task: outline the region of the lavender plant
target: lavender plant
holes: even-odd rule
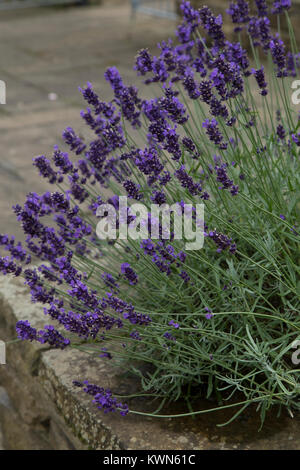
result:
[[[16,327],[19,339],[35,340],[61,349],[74,347],[126,368],[139,377],[142,394],[158,397],[163,403],[185,398],[189,407],[184,415],[194,415],[210,411],[193,409],[196,397],[213,397],[219,400],[218,408],[236,407],[233,418],[254,402],[264,421],[266,411],[276,405],[291,412],[299,409],[299,370],[291,362],[291,343],[300,336],[299,232],[300,176],[300,120],[290,98],[290,79],[297,76],[300,58],[288,13],[290,0],[278,0],[273,3],[270,14],[278,16],[278,27],[285,20],[291,40],[285,45],[278,32],[271,31],[269,9],[265,0],[256,0],[256,11],[251,13],[247,1],[231,2],[228,11],[237,35],[235,43],[227,40],[223,31],[221,15],[215,17],[207,6],[195,11],[186,0],[181,5],[183,19],[176,32],[177,40],[161,42],[157,57],[144,48],[136,55],[135,70],[153,90],[153,99],[142,99],[135,87],[126,85],[114,66],[104,73],[115,95],[110,102],[102,102],[89,82],[81,92],[89,107],[80,114],[95,137],[87,143],[69,127],[62,134],[74,157],[55,146],[51,159],[39,155],[33,163],[41,175],[58,188],[43,194],[29,193],[24,206],[16,205],[14,210],[26,236],[25,246],[6,235],[1,235],[0,244],[9,253],[0,260],[2,274],[22,276],[30,289],[32,301],[41,303],[45,314],[52,322],[39,332],[26,320],[18,322]],[[184,212],[184,203],[205,205],[204,246],[201,250],[185,251],[185,239],[177,239],[172,231],[168,241],[159,230],[159,238],[102,240],[96,235],[97,209],[107,202],[118,210],[121,195],[133,202],[141,201],[149,210],[148,225],[152,225],[150,205],[178,204]],[[95,404],[106,412],[119,410],[121,414],[142,413],[129,408],[117,394],[88,382],[85,377],[73,383],[92,396]],[[134,218],[129,207],[124,220],[129,224]],[[160,418],[159,408],[151,414]]]

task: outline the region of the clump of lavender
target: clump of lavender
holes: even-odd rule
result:
[[[184,414],[208,412],[197,408],[197,398],[222,396],[233,407],[256,405],[263,420],[271,405],[284,407],[291,413],[299,408],[299,370],[293,366],[291,346],[300,333],[299,248],[300,161],[299,156],[300,137],[297,110],[292,107],[289,95],[289,77],[298,76],[299,56],[291,29],[291,44],[285,44],[279,34],[271,30],[266,1],[257,0],[254,13],[245,0],[231,1],[228,11],[237,32],[242,30],[248,34],[254,57],[250,58],[242,42],[227,40],[222,27],[222,15],[215,16],[207,6],[195,11],[187,1],[182,2],[183,19],[176,32],[176,39],[161,43],[156,57],[145,49],[138,52],[134,67],[139,77],[155,88],[155,99],[142,99],[137,88],[126,85],[115,66],[104,73],[113,91],[113,99],[107,102],[101,100],[90,83],[80,90],[88,106],[80,115],[95,137],[89,142],[80,137],[69,126],[63,133],[64,148],[55,147],[52,155],[35,157],[33,164],[53,188],[43,194],[29,193],[24,204],[13,208],[25,235],[24,245],[4,233],[0,236],[3,255],[0,259],[0,270],[5,275],[23,276],[33,301],[41,304],[52,325],[38,331],[25,319],[16,325],[18,337],[63,349],[80,343],[83,350],[93,345],[100,359],[114,361],[142,378],[141,385],[148,394],[171,400],[183,398],[195,409]],[[167,235],[160,220],[151,215],[151,203],[176,207],[178,214],[188,214],[192,224],[197,225],[196,204],[205,204],[204,245],[201,250],[186,251],[186,237],[176,237],[175,222]],[[106,412],[118,411],[123,415],[136,412],[117,398],[118,390],[112,391],[90,383],[76,381],[76,385],[92,396],[96,406]],[[119,213],[115,218],[117,241],[97,237],[97,224],[107,213],[97,214],[107,203]],[[121,237],[121,222],[129,227],[137,223],[131,204],[143,203],[147,213],[140,217],[140,230],[150,228],[148,234],[138,239]],[[288,13],[290,0],[273,2],[270,14],[283,15],[291,28]],[[151,364],[151,374],[138,369],[137,362]],[[129,204],[123,211],[120,196],[128,196]],[[31,264],[31,257],[41,260],[37,267]],[[191,204],[189,214],[184,203]]]

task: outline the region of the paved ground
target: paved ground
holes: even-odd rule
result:
[[[46,8],[33,9],[11,12],[0,12],[0,79],[5,81],[7,86],[7,104],[0,106],[0,233],[7,232],[22,236],[11,210],[12,204],[23,201],[26,194],[29,190],[39,191],[47,187],[32,166],[32,158],[43,153],[49,154],[54,144],[61,142],[61,132],[68,124],[79,130],[83,127],[79,113],[84,104],[77,87],[91,81],[106,100],[112,95],[103,77],[103,73],[107,66],[116,65],[128,82],[136,81],[135,73],[132,69],[133,60],[137,50],[145,46],[152,48],[161,40],[172,34],[174,27],[174,22],[164,19],[154,18],[139,14],[134,22],[130,17],[129,1],[108,0],[102,6]],[[58,95],[55,101],[49,100],[50,93]]]

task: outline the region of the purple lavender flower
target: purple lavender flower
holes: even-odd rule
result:
[[[6,251],[9,251],[11,258],[11,260],[17,260],[15,261],[25,262],[26,264],[30,263],[31,259],[31,257],[23,247],[21,243],[22,242],[15,243],[15,239],[14,236],[10,237],[7,235],[1,235],[0,233],[0,246],[3,246]]]
[[[151,322],[151,318],[149,316],[135,311],[134,307],[118,297],[114,296],[110,293],[106,293],[106,297],[103,298],[102,307],[106,308],[108,306],[114,310],[118,313],[123,315],[123,318],[129,320],[133,324],[147,325]]]
[[[16,329],[18,336],[19,339],[32,341],[37,339],[37,332],[35,328],[31,327],[29,321],[25,320],[26,321],[21,320],[16,323]]]
[[[186,22],[196,28],[199,22],[199,12],[192,7],[190,2],[188,1],[182,1],[180,7],[182,11],[184,19]]]
[[[130,333],[130,337],[135,340],[139,341],[143,340],[142,339],[138,331],[134,330]]]
[[[176,329],[178,329],[180,326],[178,323],[173,320],[170,320],[168,324],[171,326],[172,326]]]
[[[232,62],[239,66],[242,70],[245,76],[249,76],[249,71],[247,70],[249,66],[249,60],[248,55],[246,50],[242,48],[241,44],[239,42],[233,43],[226,41],[226,44],[225,55],[228,62],[232,63]]]
[[[232,195],[236,195],[237,190],[233,183],[233,180],[230,180],[227,173],[228,164],[227,163],[223,163],[215,166],[215,170],[217,175],[217,181],[223,184],[222,185],[219,189],[229,189],[234,190],[234,194]]]
[[[129,263],[122,263],[121,266],[121,271],[122,273],[129,282],[132,285],[136,285],[138,281],[138,277],[134,270],[131,267]]]
[[[81,138],[76,135],[74,131],[71,127],[67,127],[63,132],[62,137],[65,142],[69,145],[72,151],[75,151],[76,155],[78,155],[82,153],[86,148],[86,146],[83,142]]]
[[[157,150],[154,148],[148,148],[150,149],[145,148],[144,151],[139,151],[136,155],[135,159],[135,163],[140,170],[146,175],[152,175],[157,177],[160,174],[164,167],[159,158]]]
[[[133,199],[140,200],[143,198],[143,194],[140,191],[140,185],[135,184],[134,182],[130,180],[126,180],[123,184],[123,187],[126,189],[128,197]]]
[[[231,16],[232,20],[233,23],[240,24],[248,23],[250,18],[249,15],[249,5],[247,1],[243,0],[237,0],[236,3],[232,2],[230,4],[230,8],[226,10],[227,14]],[[234,29],[237,32],[241,30],[243,28],[238,27]]]
[[[224,118],[225,119],[227,119],[229,114],[226,105],[222,104],[223,103],[219,100],[214,96],[213,96],[210,102],[210,112],[213,116],[217,117],[220,116]]]
[[[0,272],[5,275],[9,274],[13,274],[17,277],[21,275],[22,271],[22,267],[18,265],[8,257],[0,257]]]
[[[138,71],[139,75],[144,75],[149,72],[152,71],[152,58],[150,54],[147,49],[143,49],[141,50],[140,50],[136,57],[136,60],[134,69]]]
[[[187,24],[183,23],[181,24],[179,24],[176,31],[176,35],[181,43],[183,44],[187,43],[191,40],[192,30],[191,26]]]
[[[182,139],[182,143],[184,147],[188,152],[192,154],[192,158],[196,159],[200,154],[196,147],[196,146],[192,139],[191,139],[187,137],[183,137]]]
[[[165,332],[163,336],[165,338],[171,341],[172,341],[176,342],[176,338],[169,332]]]
[[[19,338],[23,340],[29,340],[31,341],[36,340],[42,344],[48,343],[56,348],[64,349],[66,347],[70,344],[70,340],[65,338],[51,325],[47,326],[42,330],[38,332],[35,328],[31,327],[30,323],[26,320],[24,321],[18,321],[16,325],[16,330]]]
[[[167,41],[162,41],[162,43],[158,44],[159,49],[161,50],[160,57],[163,61],[165,63],[166,69],[167,72],[171,72],[176,70],[178,59],[178,54],[176,49],[172,44],[172,40],[170,39]],[[173,93],[171,89],[169,90]],[[176,93],[177,95],[177,92],[173,92]]]
[[[223,251],[228,249],[231,254],[233,254],[236,252],[237,246],[236,248],[236,243],[232,241],[232,238],[230,238],[224,234],[220,233],[215,230],[213,230],[208,233],[204,232],[204,236],[208,236],[211,240],[213,240],[217,247],[217,252],[220,253]]]
[[[183,282],[188,283],[190,280],[191,279],[187,272],[183,270],[181,270],[179,276],[180,274],[180,277],[185,281]]]
[[[159,184],[163,186],[165,186],[170,180],[171,182],[171,176],[169,171],[165,171],[159,176],[158,181],[159,179]]]
[[[170,127],[166,128],[163,132],[164,140],[163,148],[167,151],[172,155],[172,159],[176,161],[180,160],[182,154],[180,145],[179,144],[179,134],[176,133],[176,126],[174,128],[170,128]]]
[[[207,6],[203,6],[199,11],[200,20],[202,25],[207,32],[207,33],[214,41],[215,46],[222,48],[224,45],[225,40],[225,36],[222,28],[223,20],[221,14],[215,17]]]
[[[270,38],[271,40],[270,31],[270,21],[267,17],[263,17],[259,18],[254,17],[250,19],[248,26],[248,32],[251,37],[253,41],[254,46],[262,45],[264,50],[267,51],[269,48]]]
[[[102,109],[101,103],[98,96],[94,91],[91,83],[89,82],[88,81],[86,88],[83,89],[79,87],[79,90],[82,94],[87,103],[94,107],[94,109],[99,109],[99,113],[96,114],[98,114],[100,113],[100,109]]]
[[[40,175],[47,179],[52,184],[56,183],[57,181],[62,183],[63,177],[59,176],[57,172],[53,170],[53,169],[50,164],[50,161],[44,156],[38,156],[33,159],[33,165],[37,167],[39,171]]]
[[[210,320],[213,316],[211,309],[210,309],[207,307],[205,307],[205,309],[207,313],[205,315],[206,319]]]
[[[64,349],[70,344],[70,340],[64,337],[51,325],[47,326],[45,326],[44,329],[39,331],[37,340],[42,344],[48,343],[50,346],[54,346],[55,348]]]
[[[73,164],[70,160],[68,154],[65,152],[61,152],[58,147],[59,146],[55,146],[54,149],[53,157],[52,158],[56,167],[60,168],[61,173],[64,174],[69,173],[74,169]]]
[[[257,9],[258,16],[260,17],[264,17],[268,15],[268,6],[266,0],[255,0],[256,5]]]
[[[285,46],[282,40],[277,36],[271,38],[271,40],[269,45],[274,64],[277,66],[277,77],[283,77],[287,76]]]
[[[276,131],[277,135],[280,140],[284,140],[285,136],[286,136],[286,132],[284,128],[281,124],[279,124]]]
[[[184,165],[183,165],[177,170],[176,170],[174,174],[176,177],[180,182],[182,187],[187,189],[190,193],[192,195],[197,195],[201,194],[202,190],[202,188],[200,184],[193,181],[192,177],[189,176],[186,171]]]
[[[200,82],[199,87],[199,92],[201,100],[206,103],[209,104],[213,96],[212,89],[213,84],[211,80],[204,80]]]
[[[158,205],[163,205],[165,202],[166,204],[166,196],[164,192],[159,190],[154,190],[151,195],[150,197],[151,201]]]
[[[115,96],[116,103],[120,106],[123,116],[131,123],[134,128],[137,128],[141,126],[140,118],[140,109],[141,101],[138,97],[138,92],[136,88],[132,86],[128,87],[124,85],[121,77],[119,72],[116,67],[111,67],[106,70],[104,75],[106,80],[109,82],[114,92]]]
[[[173,122],[179,124],[183,124],[188,121],[188,118],[185,106],[182,104],[176,96],[165,96],[165,97],[160,98],[159,103],[161,107],[166,113],[168,118]]]
[[[119,285],[111,274],[107,273],[103,273],[101,276],[106,286],[110,288],[113,293],[117,293],[119,291],[120,287]]]
[[[129,413],[128,405],[120,402],[114,397],[113,398],[112,393],[109,389],[105,389],[93,384],[91,384],[87,381],[80,382],[78,381],[73,381],[73,385],[77,387],[82,388],[85,393],[94,397],[93,403],[96,404],[98,409],[102,409],[105,413],[119,411],[122,416],[124,416]]]
[[[294,143],[298,146],[300,146],[300,133],[296,134],[292,134],[292,138],[293,142],[296,142]]]
[[[155,251],[155,244],[149,239],[147,240],[143,240],[140,245],[146,255],[154,255]]]
[[[202,127],[206,129],[206,132],[210,140],[221,149],[225,149],[227,148],[227,144],[223,142],[223,137],[218,128],[218,124],[216,120],[214,119],[208,120],[210,119],[207,119],[203,122]]]
[[[112,359],[112,355],[108,352],[107,348],[103,347],[102,349],[101,347],[102,354],[99,355],[99,357],[104,358]]]
[[[195,100],[200,96],[200,92],[198,83],[194,80],[192,73],[187,73],[182,83],[190,98],[191,99]]]
[[[291,0],[276,0],[272,5],[271,9],[271,13],[274,14],[280,14],[285,10],[286,10],[290,9],[291,5]]]
[[[266,90],[267,84],[265,80],[264,69],[263,65],[260,69],[252,69],[252,73],[255,77],[258,85],[261,91],[260,90],[260,94],[265,97],[268,93],[267,88]]]

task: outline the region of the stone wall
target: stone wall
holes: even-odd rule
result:
[[[229,426],[218,428],[217,424],[227,421],[233,414],[232,410],[210,414],[198,415],[196,419],[188,418],[180,419],[143,417],[131,414],[126,417],[111,413],[106,415],[96,409],[91,403],[91,398],[72,386],[73,379],[87,379],[91,382],[127,395],[137,391],[137,383],[131,378],[112,368],[109,360],[103,360],[74,349],[62,351],[48,349],[38,344],[26,342],[16,342],[7,345],[7,364],[0,367],[0,449],[108,449],[243,449],[300,449],[300,415],[292,419],[284,412],[279,420],[274,412],[268,419],[262,431],[258,433],[259,425],[259,417],[252,409]],[[27,319],[37,329],[47,323],[40,307],[31,303],[29,295],[21,280],[0,278],[0,340],[9,341],[16,337],[15,322],[21,319]],[[144,397],[130,401],[129,405],[131,409],[151,411],[155,405]],[[179,403],[172,405],[162,413],[175,414],[186,412],[185,404]],[[215,407],[215,402],[200,402],[194,405],[196,409],[205,409]]]

